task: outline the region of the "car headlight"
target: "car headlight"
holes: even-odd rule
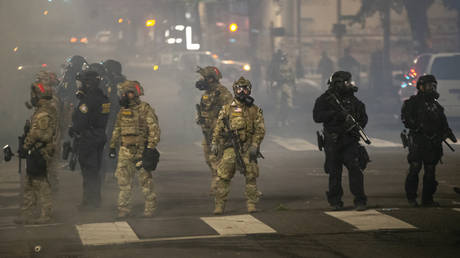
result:
[[[243,70],[248,71],[252,70],[251,69],[251,66],[249,64],[245,64],[243,67]]]

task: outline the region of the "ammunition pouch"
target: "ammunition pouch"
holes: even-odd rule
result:
[[[27,166],[27,175],[31,177],[37,178],[38,177],[46,177],[47,175],[47,163],[45,159],[41,153],[40,154],[40,149],[34,149],[29,152],[26,162]]]

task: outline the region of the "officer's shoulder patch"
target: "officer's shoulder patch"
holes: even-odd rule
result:
[[[88,112],[88,108],[86,104],[85,105],[84,103],[80,105],[79,108],[79,109],[81,113],[86,114]]]
[[[111,103],[104,103],[100,106],[102,107],[101,112],[102,114],[106,114],[110,113],[110,111]]]
[[[204,95],[203,94],[202,99],[206,100],[210,97],[208,95]]]
[[[43,130],[48,128],[49,127],[50,117],[48,116],[41,116],[43,117],[39,118],[38,123],[39,129]]]

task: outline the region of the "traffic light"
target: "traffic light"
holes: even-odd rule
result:
[[[228,28],[230,32],[236,32],[238,29],[238,25],[235,23],[231,23]]]
[[[145,26],[147,27],[151,27],[155,26],[156,22],[156,20],[154,19],[149,19],[147,20],[146,21]]]

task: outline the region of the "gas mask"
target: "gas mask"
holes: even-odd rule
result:
[[[358,91],[358,87],[356,87],[353,81],[346,81],[338,80],[333,82],[332,82],[334,87],[339,94],[342,95],[348,95],[353,94],[353,93]]]
[[[129,98],[126,93],[121,96],[119,101],[120,105],[121,106],[126,108],[128,107],[130,102],[129,99]]]
[[[235,91],[235,96],[237,100],[248,106],[252,105],[255,99],[250,96],[250,89],[247,87],[237,87]]]
[[[435,82],[426,82],[423,87],[423,91],[422,91],[424,95],[425,96],[430,99],[438,99],[440,96],[438,92],[437,91],[437,83]]]
[[[204,79],[201,79],[197,81],[195,85],[196,88],[202,91],[208,90],[210,87],[209,83]]]

